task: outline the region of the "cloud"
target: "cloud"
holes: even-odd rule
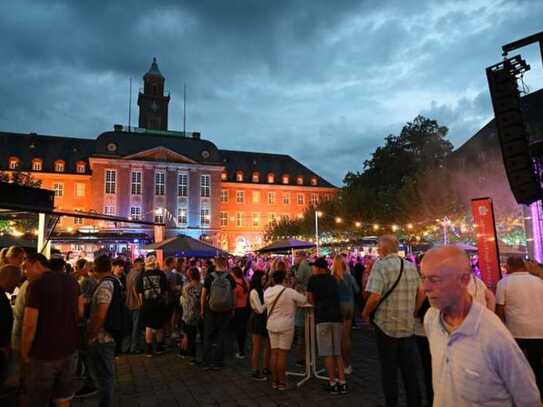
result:
[[[91,137],[111,128],[114,123],[126,123],[128,114],[128,77],[133,77],[136,92],[153,56],[157,57],[172,97],[170,104],[170,129],[182,128],[182,95],[185,82],[188,90],[187,130],[199,131],[222,148],[288,153],[339,186],[347,170],[357,171],[389,132],[398,133],[403,124],[422,112],[450,128],[450,137],[456,147],[472,135],[491,115],[484,68],[500,59],[500,45],[541,30],[543,5],[540,1],[456,0],[433,1],[395,0],[381,2],[350,0],[331,2],[326,0],[258,2],[250,1],[106,1],[80,2],[44,0],[8,0],[0,3],[0,50],[5,58],[0,68],[0,130]],[[522,51],[538,69],[539,59],[533,47]],[[533,89],[543,86],[540,75],[530,72],[529,84]]]

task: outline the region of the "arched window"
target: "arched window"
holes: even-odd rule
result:
[[[32,170],[35,171],[42,171],[43,165],[43,160],[39,158],[34,158],[32,161]]]
[[[310,182],[312,186],[317,186],[317,177],[313,176],[312,175]]]
[[[79,173],[85,173],[86,171],[86,165],[84,161],[78,161],[76,164],[76,172]]]
[[[54,168],[55,172],[64,172],[65,168],[65,162],[62,160],[56,160],[54,163]]]
[[[275,177],[273,173],[268,173],[267,178],[267,182],[270,183],[274,183],[275,181]]]
[[[20,159],[19,158],[15,156],[10,156],[8,162],[8,168],[11,170],[15,170],[19,167],[20,163]]]
[[[254,171],[252,174],[252,182],[254,183],[258,183],[260,178],[259,173],[260,172]]]
[[[241,182],[243,182],[244,178],[244,176],[243,171],[236,171],[236,181]]]
[[[282,177],[282,183],[284,184],[288,184],[289,182],[289,176],[288,174],[284,174]]]
[[[296,181],[297,185],[303,185],[304,181],[303,176],[299,175],[298,177],[297,175]]]
[[[228,177],[228,173],[225,171],[224,170],[221,174],[221,180],[223,181],[227,181]]]

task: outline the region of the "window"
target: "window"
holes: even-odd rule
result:
[[[188,221],[187,214],[187,209],[185,208],[178,208],[177,211],[177,222],[178,226],[183,226],[187,225]]]
[[[268,192],[268,204],[275,204],[276,200],[276,196],[275,192]]]
[[[258,172],[253,172],[252,175],[252,182],[254,183],[258,183],[260,178]]]
[[[163,172],[155,172],[155,195],[158,196],[164,196],[165,194],[165,173]]]
[[[223,181],[227,181],[228,177],[228,173],[226,172],[222,172],[221,175],[221,180]]]
[[[285,205],[289,205],[290,203],[290,193],[284,193],[282,199],[283,197],[283,204]]]
[[[236,181],[241,182],[243,182],[244,176],[243,172],[241,171],[237,171],[236,174]]]
[[[82,225],[83,223],[83,218],[79,217],[74,217],[73,220],[74,225]],[[77,212],[80,211],[76,209],[75,211]]]
[[[86,171],[86,166],[85,162],[81,161],[78,161],[76,165],[76,172],[79,173],[85,173]]]
[[[184,173],[178,173],[178,197],[187,197],[188,195],[188,175]]]
[[[108,194],[115,194],[116,192],[116,174],[117,176],[116,170],[111,169],[107,169],[105,172],[105,193]]]
[[[258,227],[260,223],[260,217],[258,213],[253,213],[252,216],[252,223],[253,227]]]
[[[203,197],[210,197],[210,175],[201,175],[200,178],[200,196]]]
[[[311,193],[310,198],[310,204],[312,205],[316,205],[318,202],[318,194],[316,193]]]
[[[43,161],[40,159],[33,159],[32,164],[32,170],[35,171],[42,171],[43,165]]]
[[[297,195],[297,204],[300,205],[304,205],[305,201],[305,199],[304,194],[300,193],[298,194]]]
[[[209,227],[210,225],[211,216],[210,215],[210,211],[209,207],[205,206],[202,206],[200,210],[200,223],[201,227]]]
[[[155,208],[154,222],[157,223],[164,223],[164,209],[162,208],[157,208],[156,210]]]
[[[227,226],[228,224],[228,216],[227,212],[220,212],[220,226]]]
[[[236,213],[236,225],[237,227],[241,227],[243,224],[243,214],[241,212],[237,212],[239,213]]]
[[[304,176],[297,176],[296,181],[297,185],[303,185],[304,182],[303,177]]]
[[[131,195],[141,195],[142,193],[142,172],[138,170],[139,171],[132,171],[131,176]]]
[[[53,184],[54,196],[57,197],[63,197],[64,187],[63,183],[60,183],[58,182]]]
[[[105,207],[104,205],[104,214],[107,215],[111,216],[115,216],[115,207],[110,205],[106,205]]]
[[[55,172],[64,172],[65,168],[65,162],[61,160],[56,160],[54,164],[54,168]]]
[[[310,182],[312,186],[317,186],[317,177],[313,176],[312,175]]]
[[[228,190],[223,189],[220,193],[220,201],[223,203],[227,203],[228,201]]]
[[[80,198],[85,197],[85,189],[86,185],[83,183],[75,183],[75,197]]]
[[[273,183],[275,182],[275,178],[273,173],[269,173],[267,176],[267,182],[269,183]]]
[[[288,184],[289,182],[289,176],[287,175],[283,175],[282,178],[282,183],[284,184]]]
[[[141,220],[141,207],[130,207],[130,218],[133,220]]]
[[[10,157],[9,159],[9,163],[8,165],[10,170],[15,170],[18,168],[19,164],[19,158],[15,157]]]
[[[252,191],[252,202],[255,203],[259,203],[260,201],[260,191]]]
[[[236,203],[244,203],[244,191],[237,191],[236,194]]]

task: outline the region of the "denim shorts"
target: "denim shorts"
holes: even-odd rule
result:
[[[330,356],[341,356],[341,341],[343,324],[340,322],[337,323],[333,322],[324,322],[316,324],[316,332],[319,355],[323,357]]]
[[[50,400],[57,401],[63,401],[72,399],[76,389],[76,353],[58,360],[39,360],[31,359],[28,368],[25,372],[27,393],[29,401],[29,405],[48,405]]]

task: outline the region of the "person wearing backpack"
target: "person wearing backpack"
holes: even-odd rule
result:
[[[113,308],[115,294],[121,295],[120,291],[116,292],[116,283],[120,284],[117,278],[112,274],[111,261],[106,255],[101,255],[95,259],[95,275],[99,282],[92,296],[90,307],[90,320],[88,328],[88,339],[89,343],[88,352],[88,361],[91,374],[99,392],[99,407],[107,407],[113,405],[113,394],[115,374],[114,360],[115,356],[115,342],[114,333],[106,331],[106,322],[111,312],[116,312]]]
[[[191,357],[190,364],[197,364],[196,351],[196,337],[201,319],[200,316],[200,300],[202,288],[200,272],[195,266],[189,270],[188,274],[189,282],[183,287],[181,299],[181,304],[184,310],[183,315],[184,329],[187,340],[186,350],[180,349],[179,356],[183,357],[187,356]]]
[[[222,369],[224,362],[224,342],[229,322],[233,314],[234,306],[234,296],[235,282],[231,275],[227,273],[228,264],[226,258],[218,258],[216,262],[216,269],[207,275],[204,281],[204,286],[202,290],[200,309],[202,319],[204,320],[204,335],[203,358],[202,367],[206,370],[212,369],[217,370]]]

